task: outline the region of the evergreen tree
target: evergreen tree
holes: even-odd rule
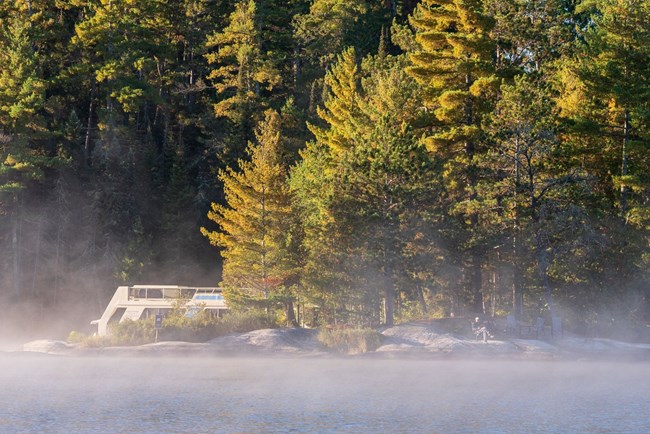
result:
[[[650,79],[650,32],[647,23],[650,18],[650,7],[647,2],[608,0],[581,3],[578,10],[589,17],[576,58],[568,59],[560,78],[563,93],[560,102],[563,115],[572,120],[572,138],[576,144],[575,157],[598,181],[595,190],[599,196],[598,209],[608,224],[604,230],[615,254],[608,254],[607,268],[612,267],[621,281],[609,283],[608,293],[617,293],[612,288],[632,288],[633,293],[640,294],[639,300],[644,300],[633,309],[643,311],[641,316],[650,317],[650,292],[642,285],[636,288],[628,283],[638,279],[639,273],[644,274],[648,248],[647,240],[648,202],[650,187],[648,149],[650,142],[649,89],[647,84]],[[638,261],[624,261],[624,257],[645,258]]]
[[[540,73],[544,68],[551,67],[553,63],[563,56],[570,56],[575,48],[575,27],[580,25],[576,21],[573,2],[557,0],[487,0],[485,8],[495,20],[495,25],[491,32],[491,37],[496,41],[496,62],[502,74],[510,76],[519,73]]]
[[[303,246],[307,256],[302,283],[310,300],[321,308],[327,322],[350,321],[348,306],[373,306],[361,294],[352,277],[355,272],[350,256],[350,240],[344,227],[334,214],[338,194],[335,188],[340,172],[336,166],[344,157],[346,151],[353,147],[353,113],[359,113],[360,87],[359,67],[353,48],[343,52],[326,76],[324,88],[327,92],[323,107],[317,107],[318,115],[324,122],[323,126],[307,125],[316,138],[314,142],[308,143],[305,150],[301,151],[301,162],[292,170],[291,186],[295,204],[300,213],[304,235]]]
[[[496,243],[513,248],[502,248],[510,259],[513,270],[513,311],[517,319],[522,316],[522,303],[525,284],[523,280],[530,263],[535,264],[535,277],[527,277],[533,286],[543,290],[546,305],[551,315],[555,313],[551,286],[549,282],[549,271],[553,266],[554,261],[561,257],[560,252],[570,250],[571,243],[586,240],[591,229],[587,211],[580,205],[584,202],[587,177],[577,169],[562,161],[563,149],[571,145],[560,140],[558,132],[558,120],[552,96],[547,86],[529,77],[521,76],[516,79],[514,85],[504,85],[501,89],[502,97],[490,119],[489,131],[493,142],[490,151],[483,161],[486,170],[492,171],[492,177],[480,188],[482,198],[488,204],[483,209],[492,211],[492,215],[484,216],[494,224],[494,230],[502,236]]]
[[[613,136],[618,143],[619,169],[611,171],[618,174],[612,178],[620,193],[619,202],[620,211],[625,218],[629,212],[634,213],[635,205],[643,203],[645,197],[630,197],[634,191],[644,191],[643,180],[647,171],[647,149],[650,142],[650,90],[647,84],[650,79],[650,30],[647,24],[650,19],[650,7],[647,2],[622,0],[603,0],[597,2],[593,28],[586,32],[584,49],[579,74],[586,86],[587,95],[595,99],[598,109],[591,117],[598,125],[601,134]]]
[[[33,50],[28,32],[28,25],[20,14],[12,14],[0,21],[2,34],[0,34],[3,49],[0,53],[0,219],[8,221],[8,225],[3,223],[0,237],[9,237],[10,264],[3,264],[4,275],[8,277],[12,296],[19,297],[24,273],[19,251],[23,241],[20,238],[19,227],[23,218],[22,212],[24,191],[35,181],[42,178],[44,169],[48,161],[48,157],[40,145],[45,135],[45,129],[40,115],[45,95],[45,81],[39,76],[41,62],[37,53]]]
[[[243,148],[248,141],[250,132],[256,120],[256,114],[264,105],[263,90],[270,91],[281,82],[280,75],[268,58],[267,53],[263,52],[259,29],[260,24],[255,0],[244,0],[237,3],[234,12],[229,16],[228,24],[223,31],[212,35],[207,40],[207,47],[217,49],[205,55],[208,63],[215,66],[207,78],[213,82],[219,100],[214,106],[214,112],[217,117],[225,117],[229,119],[236,130],[234,148],[237,156],[237,150]]]
[[[145,100],[154,98],[165,68],[165,60],[173,55],[169,42],[165,37],[170,25],[159,12],[164,4],[159,2],[116,0],[102,0],[91,9],[87,18],[76,26],[76,34],[72,41],[88,55],[88,64],[97,83],[103,85],[106,93],[105,110],[111,115],[117,116],[120,112],[137,114]]]
[[[350,41],[350,33],[359,17],[367,11],[368,6],[366,1],[351,2],[343,0],[317,0],[312,3],[308,13],[296,16],[294,23],[295,34],[303,52],[303,56],[309,64],[320,67],[324,72],[335,61],[336,57]]]
[[[326,123],[327,127],[323,128],[316,125],[308,125],[316,140],[327,145],[335,153],[343,153],[353,146],[352,140],[356,131],[355,119],[360,116],[359,102],[360,98],[360,73],[355,50],[351,48],[341,53],[336,64],[329,70],[325,78],[325,88],[327,92],[324,102],[324,108],[317,107],[317,112],[320,118]]]
[[[408,72],[427,88],[426,99],[427,108],[433,110],[437,119],[436,126],[427,139],[428,149],[445,163],[444,178],[448,194],[450,212],[457,216],[462,224],[462,232],[455,241],[470,257],[464,267],[467,273],[466,284],[470,309],[475,312],[482,312],[482,275],[483,253],[477,237],[480,224],[476,201],[479,178],[476,159],[486,150],[481,146],[482,126],[483,120],[490,111],[497,92],[499,81],[495,75],[494,58],[495,44],[489,36],[495,22],[483,11],[483,3],[478,0],[465,1],[457,0],[425,0],[418,7],[418,13],[414,14],[411,23],[416,30],[416,39],[422,49],[410,55],[413,65]]]
[[[194,204],[196,193],[190,183],[188,170],[182,154],[178,152],[173,157],[170,178],[163,196],[163,203],[161,219],[160,238],[156,244],[155,251],[159,252],[158,259],[163,270],[173,269],[170,278],[177,274],[188,276],[195,275],[197,271],[195,265],[200,259],[196,252],[202,252],[196,248],[197,243],[202,241],[197,239],[195,208]]]
[[[291,284],[295,279],[295,261],[289,248],[291,239],[291,207],[285,169],[282,159],[280,121],[279,115],[273,111],[266,111],[264,120],[256,130],[257,143],[250,143],[248,149],[250,161],[239,160],[239,171],[229,168],[219,174],[223,183],[227,206],[212,203],[212,209],[208,215],[210,219],[219,225],[219,231],[212,231],[202,228],[201,232],[209,239],[212,245],[220,247],[224,259],[223,274],[223,283],[227,289],[227,300],[234,305],[263,306],[269,308],[273,299],[281,299],[285,304],[289,321],[293,320]]]
[[[292,174],[292,185],[298,208],[310,214],[305,216],[305,247],[309,256],[307,269],[312,271],[311,285],[328,284],[318,298],[329,302],[329,308],[342,313],[333,316],[345,319],[344,312],[363,323],[377,323],[380,318],[380,300],[383,300],[383,323],[393,324],[398,277],[405,273],[405,245],[423,225],[421,200],[426,203],[430,165],[424,148],[414,135],[409,125],[419,103],[417,86],[404,72],[404,59],[380,57],[366,59],[362,67],[357,66],[354,49],[344,51],[324,80],[333,93],[318,112],[325,123],[323,127],[310,126],[316,138],[303,154],[303,160]]]

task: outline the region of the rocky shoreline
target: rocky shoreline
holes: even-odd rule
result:
[[[246,333],[235,334],[217,338],[205,343],[173,342],[162,342],[137,346],[86,347],[55,340],[38,340],[29,342],[13,353],[36,353],[66,356],[150,356],[158,355],[181,356],[235,356],[328,357],[401,358],[461,358],[470,359],[483,358],[537,360],[605,359],[650,361],[650,344],[640,344],[604,339],[569,336],[551,340],[525,339],[496,339],[484,342],[444,332],[427,323],[410,323],[382,329],[382,345],[374,351],[358,354],[341,355],[323,346],[317,339],[318,330],[289,328],[258,330]]]

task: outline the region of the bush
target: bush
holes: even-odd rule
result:
[[[109,328],[110,338],[111,344],[116,345],[139,345],[153,342],[155,338],[154,317],[147,319],[134,321],[129,319],[127,319],[121,322],[112,324]]]
[[[318,335],[318,340],[327,347],[344,354],[358,354],[376,350],[381,345],[382,335],[376,331],[368,328],[357,328],[336,327],[332,328],[325,328],[321,329]]]
[[[163,319],[162,326],[158,334],[158,340],[175,341],[202,342],[232,333],[241,333],[261,329],[278,327],[275,318],[262,311],[231,311],[222,318],[213,317],[208,311],[202,311],[191,317],[185,317],[185,309],[174,309]],[[119,323],[111,324],[109,328],[109,336],[104,337],[87,335],[72,331],[68,337],[67,341],[85,347],[100,347],[114,345],[138,345],[155,342],[154,316],[150,318],[134,321],[128,319]]]
[[[189,318],[182,315],[178,315],[173,312],[164,319],[162,328],[160,332],[160,339],[167,340],[180,340],[194,342],[202,342],[232,333],[242,333],[265,328],[273,328],[277,326],[275,319],[261,311],[231,311],[221,318],[212,317],[207,311],[202,311],[193,317]]]
[[[93,348],[106,346],[110,343],[108,338],[95,335],[89,335],[79,332],[71,331],[67,338],[68,343],[76,344],[81,347]]]
[[[260,329],[273,328],[277,327],[276,319],[271,315],[267,314],[262,310],[254,310],[250,311],[231,311],[222,318],[219,324],[219,336],[231,333],[242,333]]]
[[[68,335],[67,342],[76,344],[82,347],[103,347],[115,345],[138,345],[153,342],[155,334],[153,318],[135,321],[128,319],[119,323],[114,323],[109,325],[109,336],[88,335],[74,331]]]

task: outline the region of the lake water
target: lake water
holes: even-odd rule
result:
[[[650,433],[650,365],[646,363],[486,361],[337,359],[223,358],[104,358],[0,354],[0,432],[7,433],[258,433],[263,432],[426,433]]]

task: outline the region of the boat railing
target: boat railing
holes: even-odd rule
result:
[[[211,300],[224,299],[221,295],[221,288],[216,287],[212,288],[204,287],[199,288],[185,287],[141,287],[135,286],[129,288],[129,300],[176,300],[180,299],[207,300]]]

